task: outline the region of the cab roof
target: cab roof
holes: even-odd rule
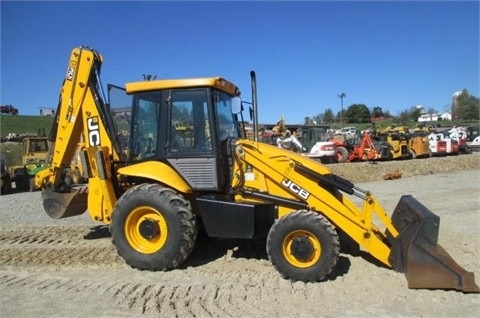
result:
[[[216,88],[234,96],[240,96],[240,91],[236,85],[220,77],[210,77],[208,78],[177,79],[154,80],[150,81],[131,82],[125,84],[126,92],[130,94],[139,92],[156,90],[189,88],[208,87]]]

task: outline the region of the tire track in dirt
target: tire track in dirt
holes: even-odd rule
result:
[[[262,317],[263,309],[261,305],[262,299],[261,286],[250,286],[226,284],[220,285],[207,283],[203,284],[193,284],[157,283],[151,284],[139,281],[126,283],[114,282],[112,278],[96,280],[89,278],[71,278],[59,276],[49,277],[38,273],[31,276],[24,276],[12,273],[0,275],[0,288],[21,288],[40,291],[49,295],[53,293],[60,295],[67,293],[75,293],[90,298],[101,297],[103,301],[112,302],[124,308],[134,316],[150,315],[174,317],[237,317],[241,316]]]
[[[79,295],[90,298],[94,297],[123,308],[134,316],[154,315],[180,317],[188,316],[215,317],[265,317],[265,303],[269,302],[270,312],[293,297],[307,300],[305,284],[295,284],[283,279],[272,267],[266,256],[264,239],[252,240],[205,239],[199,240],[190,258],[176,270],[160,273],[146,272],[130,269],[116,253],[107,230],[85,226],[63,226],[29,227],[19,226],[12,228],[0,228],[0,267],[11,270],[9,274],[0,274],[0,288],[19,288],[36,290],[60,296],[64,294]],[[13,270],[17,268],[24,268],[33,272],[19,275]],[[115,276],[114,271],[123,271],[119,276]],[[288,311],[283,311],[276,314],[287,315]],[[75,270],[83,273],[71,275]],[[47,271],[46,276],[41,273]]]
[[[96,226],[94,227],[82,225],[74,226],[24,226],[8,227],[10,228],[0,227],[0,244],[37,244],[41,245],[46,244],[51,244],[62,245],[73,244],[78,245],[83,243],[86,244],[91,244],[90,242],[96,239],[105,238],[109,238],[108,227],[104,226]]]
[[[109,238],[108,228],[103,226],[98,227],[80,226],[46,226],[42,227],[28,226],[19,226],[11,228],[6,228],[0,227],[0,244],[27,244],[48,245],[46,244],[62,245],[73,244],[78,245],[83,243],[88,245],[93,240],[97,238]]]
[[[123,262],[118,256],[105,231],[94,228],[92,229],[87,226],[80,226],[78,227],[28,227],[0,228],[0,265],[25,266],[95,266],[108,265],[114,267],[122,266]]]
[[[6,270],[20,268],[32,270],[32,275],[0,274],[0,287],[30,289],[52,293],[74,293],[95,294],[104,299],[110,299],[117,304],[125,307],[134,314],[143,315],[181,316],[224,317],[243,315],[248,316],[260,316],[264,309],[257,303],[262,297],[262,282],[259,286],[256,276],[259,272],[253,269],[258,260],[264,258],[263,245],[245,244],[229,240],[209,240],[198,243],[197,250],[183,267],[173,272],[159,273],[143,272],[131,269],[133,276],[138,279],[129,279],[128,283],[118,282],[114,279],[98,279],[97,275],[79,275],[75,277],[65,277],[64,271],[93,269],[104,274],[106,270],[127,268],[123,260],[117,254],[106,229],[98,229],[87,226],[56,226],[34,227],[19,226],[11,228],[0,228],[0,266]],[[145,282],[142,273],[149,277],[156,276],[166,276],[161,283],[154,279],[150,282]],[[218,263],[224,263],[227,269],[224,273],[218,270]],[[252,263],[246,271],[242,269],[247,258]],[[54,274],[43,275],[38,273],[53,270]],[[213,282],[208,278],[216,276]],[[182,281],[177,280],[179,274]],[[217,263],[214,267],[210,262]],[[202,277],[199,283],[197,277]]]

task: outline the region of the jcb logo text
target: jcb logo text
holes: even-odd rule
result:
[[[287,188],[294,193],[298,195],[302,198],[306,200],[307,200],[310,194],[310,193],[296,184],[290,180],[286,179],[283,179],[281,183],[283,186]]]
[[[71,61],[67,71],[66,79],[70,81],[72,81],[73,78],[75,74],[76,63]]]
[[[101,142],[100,141],[100,135],[99,130],[98,117],[97,116],[93,117],[87,118],[87,125],[88,131],[89,145],[92,146],[100,146]]]

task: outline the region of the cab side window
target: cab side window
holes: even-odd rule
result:
[[[207,91],[204,89],[195,89],[186,91],[171,91],[171,114],[169,144],[169,150],[173,153],[186,153],[211,152],[212,148],[210,134],[210,129],[209,125]]]

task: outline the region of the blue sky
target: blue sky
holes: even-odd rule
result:
[[[397,1],[346,2],[340,1],[238,1],[188,1],[147,1],[141,2],[107,1],[67,2],[48,1],[24,2],[1,0],[1,81],[0,104],[14,104],[25,115],[37,115],[40,107],[56,107],[71,50],[76,46],[85,45],[95,48],[103,55],[102,81],[105,87],[107,83],[122,85],[126,82],[142,80],[142,74],[155,74],[159,78],[223,76],[241,87],[243,99],[250,100],[249,72],[254,69],[257,74],[259,113],[260,123],[275,123],[283,114],[288,124],[302,123],[305,117],[322,113],[328,107],[336,113],[341,109],[338,93],[346,93],[344,108],[356,103],[366,104],[370,109],[378,105],[393,115],[418,104],[441,111],[447,111],[454,91],[467,89],[471,95],[479,96],[479,1],[419,1],[415,2]]]

